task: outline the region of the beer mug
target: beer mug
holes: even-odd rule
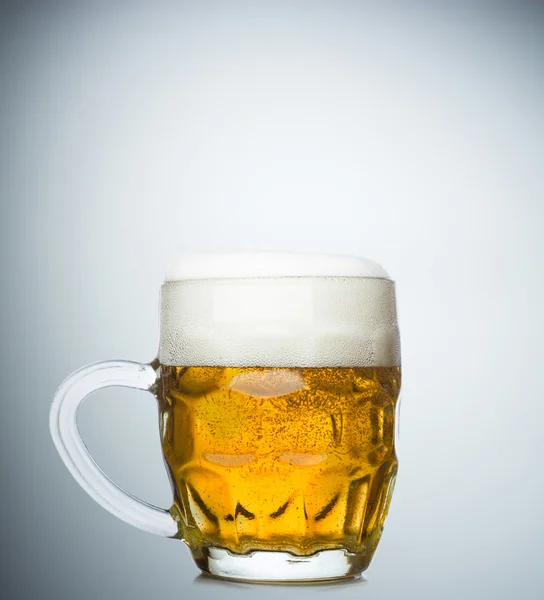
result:
[[[382,267],[362,258],[321,255],[260,253],[254,254],[207,254],[186,256],[168,273],[160,293],[160,343],[157,357],[149,365],[119,360],[88,365],[71,375],[58,389],[51,409],[50,428],[58,452],[74,478],[95,501],[124,521],[151,533],[184,540],[201,571],[222,578],[251,581],[320,581],[358,575],[368,567],[381,536],[396,478],[396,412],[400,383],[400,350],[394,284]],[[174,492],[173,506],[167,510],[147,504],[124,491],[104,474],[91,457],[77,432],[77,408],[90,393],[108,386],[124,386],[148,391],[157,399],[161,445]]]

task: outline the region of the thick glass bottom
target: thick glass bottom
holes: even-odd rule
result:
[[[199,568],[204,572],[216,577],[240,581],[263,582],[316,582],[347,578],[361,574],[368,566],[370,559],[367,553],[351,553],[345,550],[325,550],[309,556],[298,556],[284,552],[270,551],[256,551],[249,554],[234,554],[222,548],[207,547],[197,562]]]

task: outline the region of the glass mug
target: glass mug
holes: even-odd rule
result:
[[[50,429],[58,452],[75,479],[92,498],[119,518],[146,531],[186,542],[198,567],[205,573],[228,579],[256,581],[320,581],[358,575],[368,567],[380,539],[398,470],[395,450],[397,401],[400,387],[400,347],[396,313],[394,283],[380,266],[366,259],[324,255],[259,253],[255,254],[206,254],[184,257],[168,275],[161,288],[159,356],[149,364],[120,361],[99,362],[76,371],[58,389],[51,408]],[[104,474],[87,451],[77,429],[76,416],[79,405],[93,391],[112,385],[147,390],[157,398],[161,443],[174,494],[174,504],[168,511],[148,504],[125,492]]]

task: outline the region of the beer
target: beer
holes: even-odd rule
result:
[[[313,368],[217,367],[162,366],[158,391],[162,446],[175,491],[175,503],[171,511],[180,524],[181,533],[197,557],[205,546],[219,547],[242,554],[261,549],[308,555],[321,550],[342,548],[354,553],[363,553],[369,562],[380,538],[394,484],[397,465],[395,453],[395,409],[400,383],[400,367]]]
[[[187,255],[169,271],[161,288],[158,356],[149,364],[112,360],[85,367],[71,375],[57,390],[50,417],[51,432],[62,459],[81,486],[102,506],[125,521],[151,533],[185,540],[199,569],[214,576],[247,581],[303,581],[330,580],[361,574],[367,567],[379,542],[398,470],[395,449],[396,408],[400,385],[400,340],[396,314],[395,285],[381,265],[356,257],[275,253]],[[76,409],[90,392],[112,385],[122,385],[151,392],[158,398],[161,443],[173,490],[173,506],[168,510],[152,506],[125,492],[103,473],[90,456],[77,431]]]

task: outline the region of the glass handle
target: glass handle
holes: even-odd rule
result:
[[[126,361],[106,361],[86,366],[73,373],[62,383],[55,395],[50,414],[50,431],[56,447],[64,463],[72,475],[84,490],[99,504],[118,518],[145,531],[158,535],[169,537],[177,537],[178,527],[176,522],[168,511],[146,503],[129,494],[110,479],[95,462],[82,441],[77,425],[77,412],[82,402],[94,391],[111,386],[123,386],[153,392],[157,377],[152,365]]]

